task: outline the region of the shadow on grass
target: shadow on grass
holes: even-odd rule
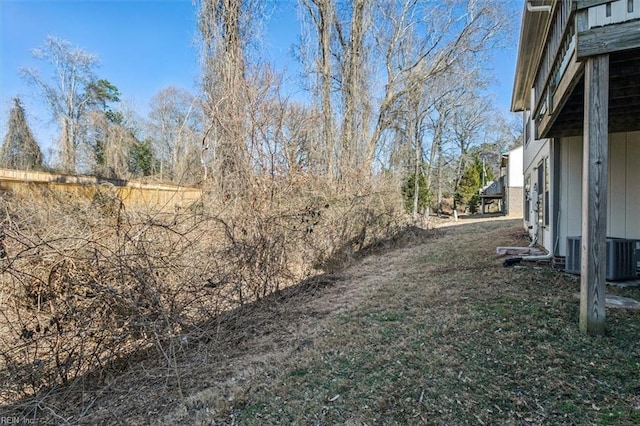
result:
[[[382,254],[396,249],[424,243],[437,235],[438,231],[408,227],[392,237],[359,247],[348,255],[338,255],[331,259],[330,272],[317,275],[268,295],[257,301],[231,309],[209,320],[182,330],[181,334],[171,338],[150,340],[126,357],[114,357],[99,368],[79,376],[67,384],[44,389],[36,395],[7,405],[0,406],[0,413],[11,417],[47,423],[70,422],[118,422],[122,420],[122,412],[136,412],[127,419],[131,424],[145,418],[145,403],[140,401],[140,393],[157,396],[148,400],[158,408],[156,415],[184,403],[185,389],[197,389],[210,381],[190,377],[192,373],[184,370],[186,365],[202,364],[194,359],[204,355],[212,364],[221,363],[241,357],[253,349],[246,349],[252,340],[276,334],[290,334],[288,326],[306,314],[318,321],[328,314],[328,310],[302,311],[295,306],[310,303],[343,279],[342,271],[367,256]],[[215,380],[224,381],[232,372],[223,371],[212,374]],[[109,406],[113,413],[99,412],[98,406]],[[135,395],[135,397],[116,400],[116,395]],[[305,344],[294,339],[293,344]],[[123,389],[123,383],[131,384]],[[157,388],[164,390],[158,395]]]

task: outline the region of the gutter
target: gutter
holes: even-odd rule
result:
[[[532,12],[545,12],[550,13],[552,9],[553,8],[549,5],[533,6],[529,0],[527,3],[527,11]]]

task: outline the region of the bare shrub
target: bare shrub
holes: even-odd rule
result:
[[[0,319],[2,346],[2,400],[29,395],[49,386],[70,381],[86,372],[102,368],[114,359],[132,354],[157,339],[180,331],[184,311],[198,294],[188,288],[199,273],[191,254],[203,247],[206,221],[192,221],[193,214],[174,215],[127,213],[115,198],[110,206],[105,197],[89,202],[61,198],[55,194],[47,194],[40,199],[2,199],[6,216],[2,224],[6,254],[2,267],[2,313]]]
[[[172,357],[166,349],[176,341],[194,338],[223,313],[260,299],[318,273],[336,270],[362,248],[397,231],[404,224],[396,206],[402,205],[384,192],[372,195],[336,196],[329,186],[305,176],[297,176],[280,182],[256,183],[251,194],[233,205],[218,205],[208,201],[171,213],[159,210],[129,211],[107,193],[91,201],[83,201],[56,193],[34,194],[27,198],[1,197],[4,257],[0,261],[0,402],[14,402],[52,387],[89,377],[99,382],[122,365],[119,361],[155,348],[171,363]]]

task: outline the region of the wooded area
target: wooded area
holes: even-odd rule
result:
[[[115,84],[97,75],[98,57],[65,40],[51,36],[31,53],[46,67],[54,68],[53,79],[46,79],[40,69],[26,68],[20,71],[50,111],[52,120],[59,123],[58,154],[43,163],[37,156],[17,168],[46,168],[125,179],[150,175],[161,181],[215,188],[222,200],[244,195],[255,180],[276,182],[297,174],[319,177],[338,190],[368,191],[372,181],[383,176],[402,192],[414,217],[430,208],[440,209],[444,198],[470,204],[467,194],[477,192],[478,186],[471,188],[464,174],[475,173],[469,166],[480,156],[492,172],[480,171],[484,178],[497,174],[500,154],[520,142],[520,123],[499,115],[485,89],[493,77],[486,67],[488,54],[495,46],[509,41],[506,15],[512,12],[505,3],[482,0],[403,1],[399,2],[377,1],[299,0],[298,13],[302,36],[294,52],[305,73],[299,82],[308,94],[308,102],[292,101],[283,94],[283,72],[266,62],[258,47],[270,3],[247,0],[199,1],[197,8],[202,71],[200,94],[174,87],[161,88],[151,101],[147,118],[120,103],[122,95]],[[16,134],[29,130],[25,118],[17,118],[21,107],[17,98],[3,147],[2,167],[16,167]],[[25,141],[24,152],[34,149]]]

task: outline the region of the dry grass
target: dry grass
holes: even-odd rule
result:
[[[640,344],[640,318],[637,313],[608,309],[608,334],[603,338],[584,337],[577,329],[578,302],[573,296],[579,285],[575,278],[537,264],[505,269],[493,253],[496,246],[522,243],[519,221],[495,220],[447,228],[439,232],[412,230],[344,269],[310,279],[200,325],[183,340],[170,341],[151,349],[99,384],[80,381],[8,408],[9,412],[59,423],[198,424],[562,424],[638,424],[640,420]],[[640,297],[638,289],[611,289],[619,294]]]

